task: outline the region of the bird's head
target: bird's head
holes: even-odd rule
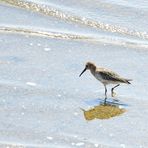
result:
[[[94,63],[90,62],[87,62],[84,69],[79,76],[80,77],[85,71],[89,69],[89,70],[94,71],[95,71],[96,67]]]

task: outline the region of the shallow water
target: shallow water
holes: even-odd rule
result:
[[[59,148],[80,147],[91,148],[95,147],[108,148],[144,148],[148,147],[148,128],[147,124],[148,116],[147,117],[148,109],[148,86],[147,82],[148,69],[148,32],[147,28],[148,8],[148,1],[141,2],[137,0],[133,2],[124,1],[122,0],[118,1],[78,0],[49,0],[28,0],[24,1],[16,0],[0,0],[0,45],[0,118],[0,147],[40,147]],[[86,121],[82,109],[88,110],[93,108],[98,105],[99,101],[104,99],[104,90],[103,85],[95,80],[88,71],[79,78],[79,74],[83,69],[86,61],[92,61],[99,65],[112,69],[125,77],[133,79],[132,85],[122,85],[116,89],[117,96],[115,98],[125,105],[126,112],[119,116],[103,120],[97,119],[90,121]],[[109,89],[108,92],[109,101],[112,100]]]

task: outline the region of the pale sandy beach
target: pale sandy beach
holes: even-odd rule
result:
[[[96,0],[92,1],[86,0],[67,0],[63,1],[57,0],[21,0],[0,0],[0,99],[0,148],[79,148],[148,148],[148,142],[148,70],[148,1],[137,1],[131,2],[120,0],[102,1]],[[108,101],[121,100],[115,103],[126,111],[121,114],[111,118],[86,120],[83,110],[87,111],[98,105],[104,98],[104,86],[92,76],[88,70],[82,77],[78,77],[88,60],[94,62],[99,66],[102,66],[113,70],[125,77],[133,80],[131,85],[124,84],[116,89],[117,96],[113,99],[110,94],[110,87],[108,87]]]

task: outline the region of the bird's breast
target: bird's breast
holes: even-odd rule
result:
[[[94,73],[94,77],[98,80],[102,82],[103,80],[100,74],[98,73]]]

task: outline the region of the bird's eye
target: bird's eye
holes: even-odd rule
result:
[[[88,65],[86,65],[86,68],[88,68]]]

